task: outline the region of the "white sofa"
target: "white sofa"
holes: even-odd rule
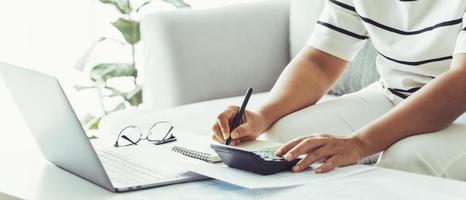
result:
[[[325,0],[292,0],[290,5],[289,0],[268,0],[207,10],[192,10],[186,9],[152,14],[143,19],[141,25],[142,40],[144,45],[144,67],[142,71],[144,80],[144,108],[120,112],[112,114],[101,121],[100,128],[103,132],[114,134],[129,124],[144,126],[159,120],[167,120],[172,122],[177,130],[185,130],[196,133],[209,134],[211,126],[219,112],[229,105],[240,104],[242,95],[248,87],[253,87],[256,93],[252,98],[247,108],[253,110],[266,100],[267,94],[282,70],[304,45],[324,5]],[[356,84],[339,83],[340,89],[334,88],[335,93],[341,94],[359,89],[376,79],[373,63],[375,52],[369,44],[358,56],[344,76],[343,81],[356,81]],[[365,70],[367,75],[363,78],[357,77],[358,71]],[[348,89],[345,85],[357,85]],[[324,99],[332,98],[332,95],[326,95]]]

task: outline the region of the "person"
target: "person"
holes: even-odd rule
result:
[[[229,122],[238,110],[238,106],[230,106],[219,115],[212,128],[214,139],[221,143],[231,135],[233,139],[231,145],[236,145],[244,141],[254,140],[263,134],[272,134],[281,139],[295,137],[275,152],[289,161],[299,156],[304,156],[302,160],[292,167],[292,171],[299,172],[309,167],[312,163],[323,162],[315,171],[319,173],[327,172],[337,167],[355,164],[367,157],[383,151],[376,165],[384,167],[462,180],[466,180],[466,126],[456,121],[466,110],[466,28],[462,21],[466,19],[466,0],[443,1],[427,0],[420,1],[412,0],[369,1],[365,0],[328,0],[305,47],[299,53],[286,67],[271,90],[266,102],[256,111],[246,110],[242,125],[230,131]],[[357,92],[323,102],[317,103],[329,90],[341,75],[349,63],[365,45],[369,39],[378,53],[376,65],[380,80]]]

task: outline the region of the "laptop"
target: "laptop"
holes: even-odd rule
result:
[[[89,140],[68,100],[59,82],[55,77],[30,70],[5,64],[0,62],[0,75],[24,117],[43,154],[48,161],[61,168],[113,192],[123,192],[184,182],[203,180],[208,178],[177,167],[169,162],[160,162],[160,160],[143,158],[133,155],[144,155],[145,152],[137,152],[140,145],[133,148],[126,147],[105,149],[96,151]],[[131,155],[125,155],[125,148],[132,151]],[[157,148],[151,144],[152,149]],[[144,151],[144,147],[139,150]]]

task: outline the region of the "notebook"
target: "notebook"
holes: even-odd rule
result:
[[[189,142],[178,143],[170,149],[174,152],[179,153],[185,156],[211,163],[217,163],[222,161],[220,157],[215,153],[215,151],[210,148],[210,144],[215,143],[211,139],[207,139],[202,141],[198,139],[193,139],[195,140],[190,139]],[[257,140],[253,141],[242,142],[235,147],[248,150],[275,151],[283,144],[274,142],[262,140]]]

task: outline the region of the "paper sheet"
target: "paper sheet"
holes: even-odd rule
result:
[[[193,135],[195,134],[180,132],[182,133],[177,133],[178,137],[177,145],[189,148],[195,150],[207,153],[212,153],[216,154],[214,150],[210,148],[210,144],[220,144],[213,140],[209,134],[209,136],[199,135]],[[241,148],[251,150],[276,150],[283,144],[270,141],[260,140],[256,140],[252,141],[245,141],[234,147]]]
[[[174,143],[169,144],[174,145],[182,148],[199,152],[210,154],[209,159],[210,161],[215,162],[216,160],[221,161],[221,159],[214,150],[210,148],[210,144],[219,144],[211,139],[211,137],[201,136],[191,134],[187,133],[178,134],[180,139]],[[277,150],[282,144],[270,141],[258,140],[242,142],[238,145],[234,147],[248,150],[254,150],[273,151]]]
[[[355,165],[346,167],[338,168],[330,172],[321,174],[317,174],[313,172],[312,168],[309,169],[300,173],[295,173],[287,171],[265,176],[242,170],[231,168],[223,164],[212,164],[201,162],[196,162],[196,164],[193,163],[185,165],[186,168],[196,173],[213,178],[239,186],[251,189],[284,187],[300,185],[325,181],[329,181],[343,178],[344,177],[369,171],[376,168],[364,165]]]

